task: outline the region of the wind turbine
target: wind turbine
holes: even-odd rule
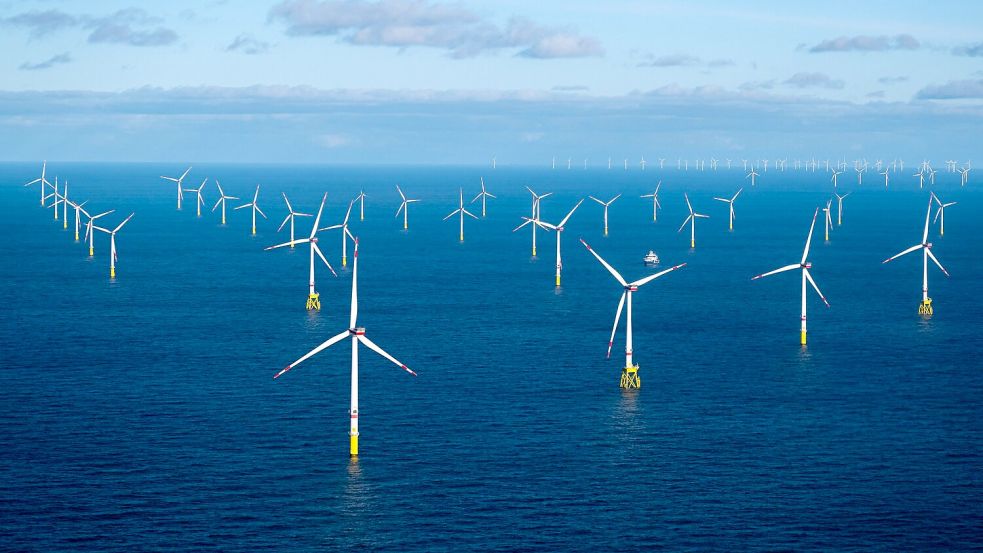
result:
[[[897,258],[917,250],[921,249],[923,253],[923,275],[922,298],[918,311],[919,315],[931,316],[934,312],[931,298],[928,297],[928,260],[930,257],[948,278],[949,274],[945,269],[931,251],[932,243],[928,241],[929,223],[933,199],[934,198],[930,195],[925,221],[923,236],[921,243],[908,248],[897,254],[883,261],[885,264]]]
[[[355,201],[358,201],[360,204],[360,221],[364,221],[364,202],[365,196],[364,191],[360,190],[360,193],[356,196]]]
[[[421,201],[418,199],[407,199],[403,193],[398,185],[396,185],[397,190],[400,195],[402,199],[401,204],[396,213],[397,218],[402,210],[404,217],[404,222],[403,229],[406,230],[408,229],[408,204]]]
[[[885,188],[887,188],[889,183],[889,171],[890,170],[886,169],[882,172],[878,174],[884,176],[884,180]]]
[[[657,212],[661,205],[658,199],[658,195],[661,185],[661,181],[659,181],[655,190],[652,194],[648,194],[640,196],[642,198],[653,198],[653,222],[657,222]]]
[[[286,205],[288,208],[288,213],[276,232],[280,232],[289,220],[290,224],[290,247],[294,249],[295,235],[295,217],[308,217],[312,215],[294,211],[285,193],[281,192]],[[326,200],[326,193],[325,198]]]
[[[463,206],[463,189],[459,189],[459,208],[453,211],[444,218],[445,221],[454,215],[459,213],[460,219],[460,226],[459,241],[464,242],[464,216],[467,215],[478,220],[478,217],[466,210]]]
[[[828,308],[829,304],[809,272],[812,267],[811,262],[807,261],[816,218],[820,209],[816,207],[801,259],[799,263],[785,266],[778,269],[755,276],[750,280],[754,280],[779,273],[797,269],[802,269],[801,304],[801,314],[800,345],[805,346],[807,342],[807,304],[806,300],[807,290],[806,285],[807,281],[815,290]]]
[[[608,271],[624,289],[619,302],[607,351],[607,357],[610,358],[610,354],[623,307],[627,302],[626,323],[626,329],[625,366],[622,370],[620,387],[626,389],[635,389],[640,388],[640,378],[638,374],[639,366],[633,362],[632,319],[632,295],[641,286],[670,272],[674,271],[686,265],[685,263],[678,265],[629,283],[609,264],[590,247],[582,238],[580,241],[587,249]]]
[[[55,182],[53,186],[53,192],[44,197],[43,202],[52,197],[53,203],[49,206],[45,206],[53,209],[53,218],[56,222],[58,219],[58,215],[59,197],[60,199],[58,184],[59,184],[57,175],[55,178]],[[42,206],[44,205],[42,202]]]
[[[221,203],[222,209],[222,217],[221,224],[224,226],[226,223],[226,200],[236,200],[240,199],[239,197],[229,196],[225,195],[223,190],[218,180],[216,180],[216,186],[218,187],[220,194],[220,198],[216,203],[212,210],[214,212],[218,207]]]
[[[171,181],[176,183],[177,189],[177,209],[180,210],[182,205],[183,191],[182,186],[183,180],[193,167],[189,167],[180,177],[176,178],[172,177],[162,176],[160,178]]]
[[[61,202],[63,210],[62,218],[63,222],[63,229],[67,229],[67,211],[68,205],[73,202],[68,201],[68,196],[69,184],[66,179],[65,183]]]
[[[350,319],[349,328],[324,342],[297,360],[288,365],[275,375],[274,380],[301,363],[327,348],[350,336],[352,344],[350,419],[350,456],[358,456],[358,439],[359,435],[358,424],[359,409],[358,400],[358,346],[359,342],[415,377],[416,373],[387,353],[365,336],[365,328],[357,326],[357,275],[358,239],[355,240]]]
[[[115,268],[115,264],[117,260],[117,250],[115,244],[115,236],[124,225],[133,217],[134,213],[132,213],[112,231],[105,228],[97,226],[93,226],[92,228],[106,233],[110,235],[111,242],[110,263],[110,278],[115,279],[116,275]]]
[[[46,185],[50,187],[52,186],[50,182],[46,180],[45,173],[46,175],[46,161],[43,161],[41,176],[23,185],[25,187],[31,186],[36,183],[40,183],[40,205],[43,207],[46,193],[45,186]]]
[[[257,185],[254,195],[253,201],[252,202],[233,208],[237,210],[245,208],[251,208],[252,216],[252,235],[256,235],[256,213],[259,212],[264,218],[268,218],[259,207],[257,202],[260,185]]]
[[[916,177],[920,178],[919,179],[919,188],[922,189],[924,185],[924,175],[923,171],[919,171],[919,172],[911,176]]]
[[[282,247],[288,246],[292,248],[297,244],[308,243],[310,247],[309,286],[309,293],[306,305],[308,311],[315,310],[319,311],[321,306],[319,299],[319,294],[315,290],[315,261],[314,257],[315,252],[337,278],[337,274],[325,257],[318,246],[318,239],[316,235],[318,231],[318,226],[326,199],[327,193],[324,195],[310,234],[308,238],[297,240],[292,237],[290,241],[265,248],[265,250],[270,250]]]
[[[540,225],[546,230],[552,230],[556,231],[556,273],[555,286],[560,288],[561,282],[562,261],[561,254],[561,237],[562,233],[565,229],[565,225],[576,210],[577,210],[584,200],[582,198],[567,214],[556,226],[543,221],[532,221],[536,224]]]
[[[75,230],[75,242],[79,242],[80,218],[80,212],[82,211],[82,207],[87,203],[87,200],[80,203],[69,202],[72,206],[75,212],[74,228]]]
[[[690,202],[686,193],[684,195],[689,211],[688,217],[686,218],[677,232],[681,232],[688,222],[691,226],[691,248],[695,248],[695,222],[696,218],[709,218],[709,216],[707,215],[694,212]]]
[[[756,173],[755,169],[752,165],[751,171],[746,175],[746,178],[750,178],[752,187],[754,187],[756,183],[756,182],[755,178],[760,175]]]
[[[935,200],[938,206],[935,216],[933,220],[933,225],[936,221],[940,223],[940,237],[944,237],[944,209],[953,205],[957,204],[957,202],[953,202],[943,203],[933,192],[932,196]]]
[[[839,171],[833,170],[831,180],[835,188],[837,187],[838,183],[837,179],[838,175],[842,174],[842,171]]]
[[[841,196],[837,193],[833,193],[837,197],[838,203],[838,213],[837,224],[838,226],[842,225],[842,218],[843,200],[851,194],[851,191]]]
[[[730,199],[715,197],[712,199],[723,202],[728,204],[729,208],[729,230],[733,230],[733,221],[735,217],[734,207],[734,203],[737,198],[740,194],[744,188],[740,188]]]
[[[94,254],[94,221],[100,218],[108,215],[114,212],[116,210],[110,210],[93,216],[83,209],[80,208],[81,212],[87,216],[89,220],[86,224],[86,232],[83,240],[89,240],[89,255],[91,258]]]
[[[343,267],[347,266],[347,239],[351,238],[354,242],[355,238],[348,228],[348,222],[350,218],[351,211],[355,201],[354,198],[350,203],[350,204],[342,223],[340,224],[332,225],[319,230],[328,230],[341,229],[342,249],[342,265]]]
[[[826,206],[823,210],[824,214],[825,236],[825,241],[828,242],[829,240],[829,231],[832,226],[831,213],[831,205],[832,199],[828,199]]]
[[[469,203],[473,203],[479,199],[481,199],[482,213],[482,218],[486,217],[486,198],[491,198],[495,199],[496,197],[486,191],[485,186],[483,181],[483,177],[480,178],[481,184],[481,192]]]
[[[526,185],[527,190],[532,194],[532,208],[531,219],[536,220],[540,220],[540,203],[543,198],[550,196],[552,192],[539,195]],[[536,244],[536,227],[539,225],[532,225],[532,256],[536,257],[537,253]],[[517,231],[527,224],[529,224],[528,220],[514,229],[513,232]]]
[[[960,182],[961,186],[965,186],[968,182],[968,178],[970,169],[969,167],[965,167],[957,170],[960,174]]]
[[[197,196],[196,201],[197,217],[201,218],[201,206],[205,204],[202,194],[203,189],[207,181],[207,176],[201,184],[197,189],[193,188],[189,189],[183,189],[184,192],[195,192]]]
[[[620,192],[619,194],[614,197],[606,202],[592,196],[588,196],[593,200],[604,207],[604,236],[608,236],[608,209],[611,204],[621,196]]]

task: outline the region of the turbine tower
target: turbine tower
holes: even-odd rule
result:
[[[921,243],[908,248],[897,254],[883,261],[884,264],[916,250],[921,249],[923,253],[923,275],[922,300],[918,309],[919,314],[925,316],[930,316],[934,314],[934,310],[932,300],[928,295],[928,263],[929,257],[948,278],[949,274],[932,252],[932,243],[928,241],[929,223],[933,199],[934,198],[930,195],[925,221],[923,236]]]

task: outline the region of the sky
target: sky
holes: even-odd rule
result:
[[[484,164],[545,164],[555,156],[606,165],[606,159],[735,157],[973,159],[983,124],[983,2],[880,1],[819,3],[631,0],[593,1],[278,0],[134,2],[118,1],[0,0],[0,160],[177,161]]]

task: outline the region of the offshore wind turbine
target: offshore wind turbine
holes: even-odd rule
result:
[[[751,170],[746,176],[746,178],[750,178],[752,187],[754,187],[756,183],[756,177],[760,175],[756,172],[754,167],[752,166]]]
[[[922,300],[917,311],[921,315],[929,316],[933,315],[934,311],[931,298],[928,295],[928,263],[929,257],[937,265],[948,278],[949,274],[932,252],[932,243],[928,241],[929,223],[933,199],[932,195],[930,195],[925,221],[922,242],[906,249],[882,262],[885,264],[897,258],[917,250],[921,249],[923,253],[923,275]]]
[[[604,236],[608,236],[608,209],[611,204],[621,196],[620,192],[618,195],[609,200],[610,201],[605,202],[593,196],[588,196],[593,200],[604,207]]]
[[[744,188],[740,188],[730,199],[725,198],[715,197],[712,199],[723,202],[728,204],[729,210],[729,230],[733,230],[733,221],[735,217],[734,204],[735,201],[740,194]]]
[[[815,290],[827,307],[829,307],[829,303],[816,284],[809,271],[812,267],[811,262],[807,261],[809,253],[814,227],[819,210],[819,208],[816,208],[812,221],[800,262],[796,264],[792,264],[752,277],[751,281],[754,280],[790,270],[801,269],[802,273],[801,298],[801,312],[800,345],[805,346],[807,342],[807,289],[806,285],[807,281]]]
[[[341,229],[342,249],[342,267],[347,266],[347,239],[351,238],[354,242],[355,238],[349,230],[348,223],[355,200],[353,199],[350,203],[347,211],[342,223],[340,224],[332,225],[319,230],[328,230]]]
[[[642,198],[653,198],[653,222],[657,222],[657,212],[661,205],[658,199],[658,195],[661,185],[661,181],[660,179],[655,190],[652,194],[647,194],[639,196]]]
[[[254,195],[253,201],[252,202],[233,208],[237,210],[245,208],[251,208],[252,216],[252,235],[256,235],[256,213],[259,212],[265,220],[267,217],[263,211],[258,207],[258,196],[260,185],[257,185]]]
[[[218,207],[221,203],[222,209],[222,215],[221,224],[224,226],[226,223],[226,200],[236,200],[240,199],[239,197],[229,196],[225,195],[223,190],[218,180],[216,180],[216,185],[218,188],[220,193],[220,197],[211,211],[214,212]]]
[[[161,176],[160,178],[171,181],[176,183],[177,189],[177,209],[180,210],[182,206],[183,191],[182,186],[184,177],[185,178],[192,168],[189,166],[187,170],[179,177],[175,178],[173,177]]]
[[[834,169],[832,172],[831,180],[835,189],[838,185],[838,181],[837,179],[838,175],[842,174],[842,171],[838,171]]]
[[[115,265],[117,258],[117,251],[115,243],[115,238],[120,229],[135,215],[132,212],[127,218],[111,231],[105,228],[97,226],[93,226],[92,228],[106,233],[110,235],[111,244],[110,253],[110,278],[114,280],[116,276]]]
[[[44,204],[46,193],[46,185],[50,187],[52,186],[50,182],[46,180],[45,173],[46,175],[46,161],[43,161],[41,175],[40,177],[29,182],[22,186],[26,187],[30,186],[36,183],[40,183],[40,205],[43,206]]]
[[[86,215],[89,219],[86,225],[86,232],[83,240],[89,240],[89,255],[91,258],[94,254],[94,221],[100,218],[108,215],[114,212],[114,209],[93,216],[83,209],[81,209],[82,213]]]
[[[402,201],[396,213],[396,217],[398,217],[401,211],[404,216],[404,221],[403,229],[406,230],[408,229],[408,204],[421,201],[418,199],[407,199],[406,197],[397,184],[396,186],[397,190],[401,197]]]
[[[288,209],[288,213],[276,232],[280,232],[289,220],[290,226],[290,247],[294,249],[295,235],[295,217],[309,217],[313,215],[300,212],[295,212],[292,207],[285,193],[281,192],[286,205]]]
[[[364,201],[365,197],[364,190],[360,190],[359,194],[355,197],[355,201],[359,202],[360,206],[360,221],[364,221]]]
[[[198,188],[183,189],[184,192],[192,192],[196,193],[196,203],[197,217],[201,218],[201,206],[205,204],[203,197],[202,192],[205,185],[207,181],[207,176]]]
[[[823,210],[824,214],[825,236],[825,241],[828,242],[829,240],[829,231],[832,226],[831,213],[831,205],[832,199],[828,199],[826,206]]]
[[[682,231],[682,230],[689,222],[691,226],[691,248],[695,248],[695,220],[698,218],[709,218],[708,215],[696,213],[693,209],[686,193],[684,193],[684,197],[688,206],[689,214],[682,224],[677,233]]]
[[[72,203],[68,199],[69,182],[66,180],[65,182],[61,203],[63,211],[62,217],[63,223],[63,229],[67,229],[67,209],[69,204]]]
[[[314,257],[315,252],[337,278],[337,274],[317,245],[318,239],[316,235],[318,231],[318,226],[326,200],[327,193],[325,192],[310,234],[308,238],[297,240],[292,237],[290,241],[265,248],[265,250],[270,250],[282,247],[288,246],[292,248],[297,244],[308,243],[310,247],[309,284],[309,293],[305,308],[309,311],[315,310],[319,311],[321,307],[319,296],[315,289],[315,261]]]
[[[940,223],[940,237],[944,237],[944,218],[945,208],[949,207],[958,203],[959,202],[953,202],[943,203],[933,191],[932,196],[935,200],[938,206],[935,216],[933,220],[933,225],[936,221]]]
[[[914,177],[918,177],[919,179],[919,188],[922,189],[924,185],[924,173],[923,171],[919,171],[918,173],[911,175]]]
[[[487,192],[483,181],[483,177],[480,177],[481,187],[481,192],[469,203],[473,203],[479,199],[481,199],[482,213],[482,218],[486,217],[486,198],[491,198],[495,199],[495,196]]]
[[[59,184],[57,175],[55,178],[55,182],[53,186],[53,193],[46,195],[43,199],[43,201],[47,201],[50,197],[53,201],[51,205],[46,207],[53,209],[53,218],[56,222],[58,219],[58,215],[59,197],[60,199],[58,184]],[[41,206],[44,206],[43,202]]]
[[[304,361],[346,338],[350,337],[352,346],[351,361],[350,429],[350,454],[353,458],[358,455],[358,445],[359,431],[358,424],[359,410],[358,395],[359,375],[358,344],[360,343],[401,368],[411,375],[416,376],[415,372],[383,350],[377,345],[366,337],[364,327],[357,326],[357,312],[358,306],[357,281],[358,241],[356,238],[355,243],[350,316],[348,329],[332,337],[284,368],[275,375],[274,379],[278,378]]]
[[[75,242],[79,242],[80,218],[80,212],[82,211],[82,207],[86,204],[88,200],[79,203],[69,202],[72,206],[75,212],[74,226],[75,234]]]
[[[889,171],[890,170],[886,169],[882,172],[878,174],[884,176],[884,182],[885,188],[888,188],[889,180]]]
[[[834,193],[837,199],[838,203],[838,211],[837,224],[838,226],[842,225],[843,200],[851,194],[851,191],[841,196],[837,193]]]
[[[562,263],[561,250],[561,237],[566,224],[575,211],[577,210],[584,200],[582,198],[566,215],[556,226],[543,221],[531,221],[534,223],[541,226],[546,230],[552,230],[556,231],[556,265],[555,286],[560,288],[561,282]]]
[[[467,215],[478,220],[478,217],[465,209],[463,205],[463,188],[459,190],[459,208],[453,211],[444,218],[445,221],[454,215],[459,213],[460,219],[460,224],[459,241],[464,242],[464,216]]]
[[[531,219],[536,220],[540,220],[540,203],[543,198],[550,196],[552,192],[539,195],[526,185],[527,190],[532,194],[532,208]],[[532,256],[536,257],[537,253],[536,242],[536,227],[539,225],[532,225]],[[530,222],[527,221],[512,230],[515,232]]]
[[[641,286],[670,272],[675,271],[687,264],[683,263],[629,283],[623,278],[621,274],[596,253],[583,239],[579,240],[587,249],[616,280],[624,289],[619,302],[607,351],[607,355],[609,359],[614,339],[623,308],[627,302],[626,325],[625,367],[621,371],[620,387],[624,389],[639,389],[641,384],[638,372],[639,366],[633,361],[632,310],[632,295]]]

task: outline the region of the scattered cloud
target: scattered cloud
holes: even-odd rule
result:
[[[642,55],[642,60],[636,64],[639,67],[680,67],[703,66],[710,68],[716,68],[736,65],[734,61],[729,59],[715,59],[704,62],[701,58],[688,54],[678,53],[659,56],[649,53]]]
[[[863,52],[897,50],[914,50],[920,48],[921,44],[916,38],[908,34],[900,34],[893,36],[874,36],[860,35],[851,37],[843,36],[820,42],[807,50],[812,53],[859,51]]]
[[[727,67],[737,65],[734,61],[730,59],[714,59],[707,62],[707,66],[715,68],[718,67]]]
[[[983,41],[978,43],[956,47],[952,51],[953,54],[961,56],[976,57],[983,57]]]
[[[29,29],[30,38],[41,38],[60,30],[74,28],[89,30],[88,43],[114,43],[135,46],[162,46],[172,44],[178,40],[177,32],[159,25],[163,21],[159,18],[151,16],[141,8],[125,8],[106,16],[74,15],[57,10],[31,11],[0,19],[1,24]]]
[[[815,88],[842,89],[844,86],[844,81],[837,79],[833,79],[829,76],[823,73],[815,72],[799,72],[782,82],[783,84],[800,88]]]
[[[271,8],[268,19],[286,24],[286,34],[293,36],[334,36],[351,45],[396,47],[402,49],[413,47],[428,47],[447,51],[453,58],[463,58],[506,49],[518,49],[516,56],[541,59],[590,57],[603,55],[603,48],[597,39],[579,34],[571,30],[545,27],[526,19],[513,17],[503,28],[458,4],[437,4],[422,0],[382,0],[375,2],[364,0],[284,0]]]
[[[776,84],[776,80],[772,79],[771,80],[759,81],[747,81],[738,86],[738,89],[742,91],[769,90],[774,88]]]
[[[865,97],[875,99],[881,99],[885,97],[886,96],[885,91],[881,90],[877,90],[869,93],[865,95]]]
[[[950,81],[941,85],[932,85],[924,87],[916,93],[916,99],[937,99],[941,100],[956,99],[983,99],[983,79],[977,80],[960,80]]]
[[[54,56],[44,61],[35,63],[25,62],[19,66],[19,69],[24,70],[41,70],[50,68],[57,65],[69,63],[73,60],[69,53],[65,52]]]
[[[551,90],[555,92],[585,92],[589,90],[589,86],[579,85],[556,85],[558,86],[553,86]]]
[[[237,51],[249,55],[256,55],[266,53],[270,48],[270,44],[252,37],[246,34],[240,34],[226,47],[226,51],[232,52]]]
[[[904,76],[886,76],[878,78],[877,82],[881,84],[886,84],[886,85],[903,83],[908,81],[910,77]]]

